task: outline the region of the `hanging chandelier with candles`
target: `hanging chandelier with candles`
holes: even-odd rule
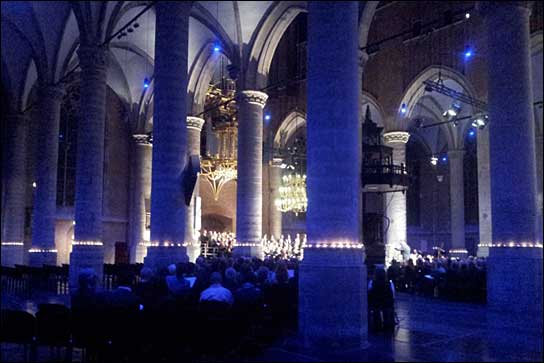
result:
[[[279,192],[280,197],[274,201],[276,208],[282,212],[293,212],[297,217],[299,213],[305,213],[307,209],[306,176],[305,172],[306,156],[306,140],[301,132],[301,135],[295,138],[291,146],[287,147],[283,156],[287,163],[285,168],[286,172],[282,177]]]
[[[279,189],[280,198],[275,200],[275,204],[278,209],[283,212],[293,212],[296,216],[300,213],[305,213],[307,208],[306,179],[306,174],[290,174],[282,176],[282,184]]]
[[[202,158],[200,175],[205,178],[212,190],[213,197],[217,202],[222,189],[228,182],[237,178],[237,147],[238,137],[236,113],[236,105],[234,100],[235,92],[235,86],[234,81],[222,77],[221,86],[210,85],[207,94],[207,104],[212,107],[211,118],[213,135],[209,135],[216,141],[213,148],[214,152],[209,154]]]

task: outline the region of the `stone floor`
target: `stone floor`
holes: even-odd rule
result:
[[[295,337],[286,337],[266,350],[263,355],[251,360],[261,362],[299,362],[342,361],[346,362],[367,361],[414,361],[429,362],[433,361],[458,362],[470,361],[543,362],[543,348],[542,317],[534,317],[514,318],[508,315],[500,315],[489,312],[486,306],[445,301],[399,293],[397,297],[396,307],[400,323],[392,334],[376,333],[368,335],[370,346],[366,349],[337,352],[305,350],[297,346]],[[32,301],[2,294],[2,308],[19,308],[33,313],[37,312],[37,304],[43,302],[68,303],[68,297],[34,296]],[[2,343],[1,361],[23,361],[22,349]],[[38,361],[54,360],[45,346],[38,354]],[[78,352],[74,351],[73,361],[79,361],[81,356]]]
[[[486,306],[445,301],[397,293],[396,309],[400,322],[393,333],[375,333],[369,335],[369,347],[364,350],[355,350],[336,353],[325,351],[312,351],[298,348],[294,338],[286,340],[282,343],[269,349],[258,361],[262,362],[285,361],[306,362],[337,361],[349,362],[366,361],[377,362],[400,361],[435,362],[439,361],[450,362],[474,362],[478,361],[491,362],[497,361],[508,362],[543,362],[543,348],[542,317],[527,317],[523,320],[489,312]]]

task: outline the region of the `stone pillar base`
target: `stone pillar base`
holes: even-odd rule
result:
[[[92,268],[95,272],[98,278],[98,286],[102,285],[104,261],[104,246],[86,245],[73,245],[72,251],[70,255],[69,274],[69,282],[70,290],[78,289],[78,279],[79,271],[84,268]]]
[[[186,247],[175,247],[157,246],[147,247],[147,255],[144,260],[144,266],[157,270],[179,262],[188,262],[189,260]]]
[[[136,250],[135,255],[136,253],[135,259],[135,263],[143,263],[144,261],[144,259],[147,253],[147,246],[143,244],[139,243],[136,247]]]
[[[529,247],[492,247],[487,262],[487,302],[490,310],[509,314],[521,314],[524,321],[531,318],[538,319],[542,322],[543,304],[543,248]]]
[[[201,248],[200,243],[192,245],[188,246],[187,247],[187,253],[189,260],[189,261],[194,263],[201,253]]]
[[[23,263],[24,249],[24,245],[1,245],[1,265],[4,266],[14,267],[16,265],[22,265]]]
[[[234,257],[256,257],[260,259],[264,259],[264,254],[262,246],[236,246],[235,248],[234,246],[232,253]]]
[[[478,246],[477,253],[477,257],[488,257],[489,255],[489,247]]]
[[[299,331],[300,339],[304,347],[311,349],[318,347],[322,349],[342,350],[349,348],[358,349],[367,347],[368,324],[367,315],[367,271],[364,262],[364,249],[351,249],[305,248],[304,257],[300,266],[299,283]]]
[[[57,250],[50,251],[52,250],[41,250],[36,252],[32,251],[29,251],[29,265],[33,267],[41,267],[44,265],[57,265]]]

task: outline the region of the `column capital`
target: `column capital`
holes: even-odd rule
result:
[[[250,90],[245,90],[239,92],[236,97],[238,102],[244,102],[257,105],[262,107],[263,109],[265,105],[268,98],[267,94],[263,92]]]
[[[190,129],[194,129],[198,131],[200,133],[205,122],[205,120],[201,118],[192,116],[187,116],[187,128]]]
[[[481,2],[477,2],[477,9],[482,17],[487,17],[498,13],[498,11],[503,10],[510,12],[514,9],[521,10],[527,12],[526,16],[529,16],[531,12],[531,1],[483,1]]]
[[[369,58],[369,54],[364,50],[359,49],[358,54],[358,58],[359,66],[363,68],[364,68],[365,65]]]
[[[383,134],[383,139],[386,144],[394,144],[392,145],[399,144],[405,144],[408,142],[410,135],[408,132],[402,131],[390,131],[392,132],[387,132]]]
[[[152,146],[152,144],[149,139],[149,136],[146,134],[134,134],[132,135],[133,139],[137,145],[150,146]]]
[[[452,150],[448,150],[447,154],[450,159],[461,159],[464,157],[465,151],[464,149],[456,149]]]
[[[94,46],[80,46],[77,52],[78,54],[80,65],[83,70],[97,70],[106,71],[108,64],[108,58],[107,49],[102,47],[92,45]]]
[[[51,99],[57,101],[61,101],[65,94],[65,92],[64,87],[55,85],[46,85],[40,87],[39,90],[40,95],[42,99]]]
[[[269,162],[270,167],[277,168],[281,168],[281,167],[283,164],[283,158],[273,157]]]

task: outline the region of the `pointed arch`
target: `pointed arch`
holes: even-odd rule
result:
[[[280,125],[274,136],[274,147],[283,147],[286,142],[299,130],[304,127],[306,127],[307,117],[305,113],[299,110],[293,110],[288,114]]]

